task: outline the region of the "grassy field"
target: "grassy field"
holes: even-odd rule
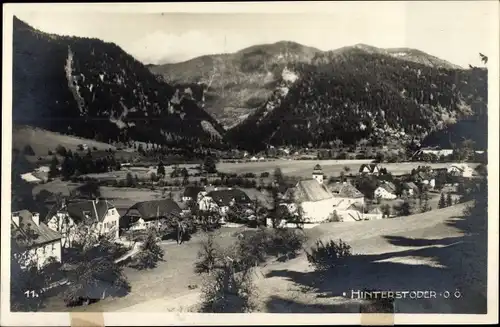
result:
[[[314,167],[317,163],[322,167],[323,173],[327,176],[338,176],[345,166],[350,168],[349,173],[357,174],[361,165],[366,163],[370,163],[373,160],[285,160],[284,159],[262,162],[228,163],[229,162],[218,163],[217,168],[220,172],[233,173],[241,173],[252,172],[258,174],[264,172],[268,172],[272,174],[275,168],[279,167],[285,175],[297,176],[307,178],[311,176]],[[400,175],[410,173],[412,169],[421,166],[431,166],[433,169],[449,167],[450,163],[435,163],[410,162],[406,163],[383,163],[379,165],[384,168],[394,175]],[[478,164],[468,164],[473,168]]]
[[[34,151],[36,156],[47,156],[49,150],[54,152],[56,147],[60,144],[66,148],[76,152],[79,144],[87,144],[91,149],[96,148],[99,150],[115,149],[115,147],[105,143],[73,136],[69,136],[33,127],[23,127],[13,127],[13,133],[12,137],[13,147],[22,151],[26,145],[31,145]]]

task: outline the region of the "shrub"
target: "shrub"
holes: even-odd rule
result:
[[[265,261],[268,256],[274,256],[281,259],[295,256],[302,247],[306,239],[305,235],[301,232],[294,229],[270,229],[260,228],[259,230],[245,234],[239,241],[236,248],[237,254],[240,259],[239,264],[243,266],[255,266]]]
[[[142,245],[140,251],[137,255],[134,261],[133,267],[139,270],[148,269],[156,268],[158,261],[163,260],[164,255],[164,251],[158,243],[157,233],[153,229],[149,229]]]
[[[269,172],[265,172],[261,173],[260,177],[263,178],[267,178],[271,175],[270,174]]]
[[[329,215],[327,219],[326,218],[325,223],[334,222],[342,222],[342,218],[338,215],[336,211],[333,212],[333,213]]]
[[[200,312],[211,313],[240,313],[251,312],[255,307],[252,301],[252,297],[255,287],[251,278],[251,269],[240,272],[236,272],[233,262],[228,258],[223,263],[221,268],[214,271],[214,273],[206,280],[202,289],[202,302],[200,308]]]
[[[65,155],[66,157],[67,152],[66,148],[64,146],[60,145],[58,145],[55,150],[56,153],[64,157]]]
[[[309,252],[306,251],[307,260],[316,270],[321,271],[325,271],[341,266],[345,265],[345,260],[352,255],[351,250],[351,246],[344,242],[340,239],[337,243],[332,240],[325,244],[322,240],[317,240],[314,245]]]
[[[213,235],[209,234],[207,238],[202,241],[200,250],[198,252],[197,257],[198,259],[195,263],[195,272],[198,274],[207,273],[211,273],[217,266],[217,264],[220,259],[221,255],[219,246],[215,243]]]

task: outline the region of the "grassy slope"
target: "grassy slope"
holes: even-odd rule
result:
[[[22,151],[25,146],[30,144],[37,156],[46,156],[50,149],[53,153],[58,145],[63,145],[66,149],[70,149],[73,151],[77,150],[78,144],[87,144],[91,149],[95,147],[99,150],[106,150],[110,148],[115,150],[115,147],[106,143],[96,141],[88,139],[65,135],[38,128],[23,126],[19,127],[13,127],[12,143],[12,147]]]
[[[464,204],[408,217],[358,223],[325,224],[307,231],[312,241],[318,238],[326,240],[340,238],[349,243],[357,255],[352,261],[352,271],[327,278],[326,282],[310,285],[314,281],[318,281],[319,277],[308,266],[305,255],[286,263],[278,263],[267,266],[262,273],[267,277],[258,281],[262,305],[261,310],[268,312],[359,312],[359,301],[343,297],[341,293],[366,288],[380,290],[424,290],[434,290],[439,293],[446,291],[452,292],[461,287],[460,280],[470,273],[469,269],[486,269],[477,265],[464,269],[462,263],[469,255],[466,251],[468,238],[458,229],[453,226],[462,214]],[[397,300],[395,312],[428,313],[436,312],[449,313],[463,313],[484,309],[470,304],[478,299],[465,295],[459,300],[439,298],[426,300]]]

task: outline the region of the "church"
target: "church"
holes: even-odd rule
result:
[[[293,211],[296,209],[296,204],[300,204],[302,208],[304,217],[308,223],[316,223],[321,222],[329,218],[333,213],[334,207],[338,201],[324,182],[324,175],[321,167],[319,164],[314,167],[311,179],[299,181],[293,188],[289,188],[285,194],[284,199],[289,202],[289,209]]]

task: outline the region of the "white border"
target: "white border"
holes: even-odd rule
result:
[[[16,12],[29,10],[44,11],[83,11],[152,13],[164,12],[217,13],[272,13],[329,13],[335,10],[333,5],[364,6],[372,5],[376,6],[376,2],[356,2],[336,3],[309,1],[305,3],[292,2],[228,3],[161,3],[147,4],[143,3],[59,4],[4,4],[3,35],[4,48],[3,57],[2,148],[2,217],[10,217],[10,173],[12,125],[11,117],[12,95],[12,19]],[[394,314],[394,324],[446,324],[498,323],[498,176],[499,60],[499,31],[498,15],[496,20],[491,22],[493,33],[490,48],[483,51],[489,55],[488,70],[489,74],[488,89],[489,109],[488,136],[489,175],[488,272],[488,315],[432,314]],[[278,324],[361,324],[361,314],[264,314],[256,313],[248,315],[236,314],[217,314],[133,313],[104,313],[105,325],[150,325],[154,326],[170,324],[190,325],[194,324],[217,325],[259,324],[265,325]],[[2,219],[1,231],[2,235],[1,277],[3,281],[1,285],[1,326],[35,326],[52,325],[57,326],[70,325],[70,313],[9,313],[9,285],[10,275],[9,268],[10,238],[8,234],[10,230],[9,219]],[[491,8],[499,15],[498,1],[491,0]],[[454,1],[445,1],[452,11]]]

